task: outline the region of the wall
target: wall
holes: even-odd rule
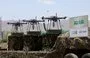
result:
[[[50,52],[42,51],[30,51],[27,53],[23,51],[0,51],[0,58],[38,58],[42,57],[48,53]]]

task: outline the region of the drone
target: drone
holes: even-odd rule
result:
[[[35,19],[32,19],[28,20],[23,20],[23,22],[28,22],[26,23],[31,24],[33,29],[34,29],[34,25],[40,24],[38,23],[40,22],[44,22],[44,20],[39,20]]]
[[[22,26],[24,24],[28,24],[26,23],[22,23],[19,21],[17,22],[13,22],[15,23],[9,22],[6,24],[10,24],[15,27],[15,30],[18,30],[18,27]]]
[[[58,21],[60,22],[60,19],[66,19],[68,17],[64,16],[66,17],[57,17],[57,13],[56,16],[44,17],[43,15],[42,19],[45,21],[46,18],[48,21],[49,23],[49,21],[53,21],[53,27],[56,25],[54,23]]]
[[[66,19],[68,17],[64,16],[66,17],[57,17],[57,13],[56,16],[44,17],[43,15],[42,19],[45,20],[43,19],[48,19],[48,22],[50,20],[51,22],[51,20],[55,22],[60,19]]]

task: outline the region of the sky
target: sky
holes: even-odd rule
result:
[[[12,19],[16,20],[29,19],[35,18],[37,15],[38,20],[39,19],[43,16],[48,16],[55,15],[56,12],[58,16],[67,16],[68,18],[71,17],[85,15],[89,15],[90,17],[90,0],[0,0],[0,16],[2,19],[3,20],[14,20]]]

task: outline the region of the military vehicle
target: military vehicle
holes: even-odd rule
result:
[[[40,29],[41,25],[40,27],[40,22],[45,22],[42,20],[38,20],[35,18],[36,19],[24,20],[23,21],[23,22],[27,22],[28,26],[27,29],[28,27],[27,33],[28,34],[24,35],[24,49],[26,49],[30,51],[37,51],[42,50],[42,41],[41,28]]]
[[[24,49],[28,51],[36,51],[45,50],[45,49],[49,51],[49,53],[48,53],[43,57],[41,58],[90,58],[90,38],[88,37],[78,37],[70,38],[70,36],[69,32],[64,34],[62,34],[62,26],[60,25],[61,23],[60,24],[60,19],[66,19],[66,17],[57,17],[57,14],[56,16],[44,17],[43,15],[42,19],[44,20],[38,20],[34,19],[28,20],[23,20],[23,22],[27,22],[25,23],[21,23],[19,22],[13,23],[9,23],[7,24],[12,24],[13,27],[14,25],[14,30],[15,28],[14,32],[11,33],[11,36],[7,37],[9,38],[8,41],[8,50],[22,50]],[[27,23],[28,25],[28,27],[27,34],[24,34],[21,32],[16,31],[18,30],[18,27],[23,26],[21,25],[25,24]],[[43,36],[41,33],[40,24],[40,22],[43,22],[43,25],[46,32]],[[45,21],[47,21],[47,25],[46,23]],[[16,41],[19,40],[21,41]]]
[[[22,32],[22,28],[23,24],[27,24],[25,23],[21,23],[20,21],[18,22],[9,22],[6,24],[11,24],[12,25],[12,29],[11,34],[12,35],[8,36],[8,50],[23,50],[23,37],[24,33]]]
[[[80,35],[81,37],[78,36],[77,37],[70,37],[70,32],[67,32],[67,33],[59,35],[53,47],[50,51],[50,53],[46,54],[44,58],[90,58],[90,37],[87,37],[87,36],[86,37],[83,35],[82,36]],[[85,24],[88,24],[87,21],[84,22]],[[81,15],[78,20],[81,23],[79,20],[79,19],[82,20],[80,19]],[[76,23],[76,19],[74,19]],[[89,34],[89,30],[87,29]],[[86,25],[88,29],[88,26]],[[83,20],[85,20],[84,18]],[[76,28],[76,25],[75,25]],[[86,29],[84,30],[85,31]],[[70,23],[72,23],[70,22]],[[80,27],[80,25],[79,26]],[[84,24],[83,24],[84,25]],[[82,26],[82,25],[81,26]],[[81,30],[80,31],[81,31]],[[88,36],[89,36],[89,35]]]
[[[58,17],[56,13],[56,16],[45,17],[43,16],[42,18],[44,21],[47,21],[47,25],[46,23],[45,25],[46,22],[44,23],[43,24],[44,28],[46,32],[46,33],[43,39],[44,41],[44,47],[48,47],[46,48],[51,49],[55,43],[56,39],[57,39],[58,35],[62,33],[62,28],[60,24],[61,24],[60,21],[60,19],[66,19],[66,17]]]

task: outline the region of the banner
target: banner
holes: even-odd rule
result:
[[[69,19],[69,23],[70,33],[70,37],[87,37],[88,35],[88,15],[83,16],[73,17]]]

